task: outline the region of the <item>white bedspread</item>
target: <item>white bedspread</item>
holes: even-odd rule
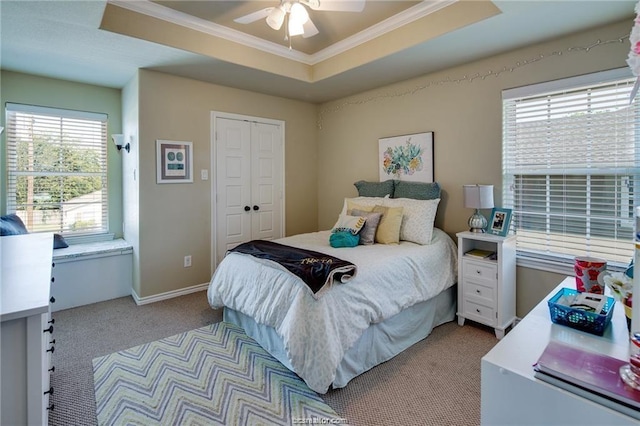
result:
[[[396,245],[377,244],[352,248],[333,248],[328,244],[330,231],[303,234],[276,240],[280,243],[326,253],[353,263],[358,267],[358,275],[346,284],[335,284],[317,301],[300,278],[267,261],[232,253],[228,254],[216,269],[208,290],[209,304],[215,308],[228,307],[252,317],[258,323],[273,327],[282,339],[294,371],[316,392],[326,393],[335,376],[335,371],[345,353],[371,324],[380,322],[419,302],[430,299],[457,281],[457,253],[455,244],[442,230],[434,229],[433,244],[423,246],[403,241]]]

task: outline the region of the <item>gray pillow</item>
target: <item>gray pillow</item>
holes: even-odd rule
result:
[[[394,188],[394,180],[389,180],[382,182],[369,182],[361,180],[354,183],[358,191],[359,196],[370,197],[384,197],[388,195],[393,198]]]
[[[419,200],[429,200],[441,198],[441,188],[437,182],[429,183],[417,182],[394,180],[394,189],[392,198],[407,198]]]
[[[375,241],[375,237],[378,226],[382,216],[382,213],[367,212],[362,210],[356,209],[352,209],[349,214],[357,216],[365,217],[366,221],[363,228],[359,232],[360,238],[359,245],[372,245]]]
[[[67,248],[68,244],[64,238],[60,234],[54,233],[54,249]]]

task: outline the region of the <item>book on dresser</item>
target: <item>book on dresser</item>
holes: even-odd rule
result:
[[[495,254],[497,254],[493,251],[478,249],[473,249],[464,253],[465,256],[467,256],[480,259],[495,259]]]
[[[601,354],[584,350],[556,341],[551,341],[547,346],[534,367],[534,374],[536,378],[633,417],[640,420],[640,391],[632,389],[624,383],[619,374],[619,368],[629,362]]]

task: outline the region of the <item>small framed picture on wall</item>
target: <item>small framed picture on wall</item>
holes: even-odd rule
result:
[[[157,183],[193,183],[193,161],[192,142],[156,140],[157,160]]]
[[[512,210],[507,208],[493,208],[488,225],[486,231],[489,234],[501,236],[506,236],[509,232],[510,224],[511,220]]]

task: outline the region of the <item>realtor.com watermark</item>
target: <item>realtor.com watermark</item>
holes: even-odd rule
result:
[[[306,425],[316,425],[320,424],[331,425],[344,425],[348,424],[347,419],[341,418],[327,418],[319,417],[321,418],[313,417],[307,418],[293,418],[292,421],[293,424]]]

